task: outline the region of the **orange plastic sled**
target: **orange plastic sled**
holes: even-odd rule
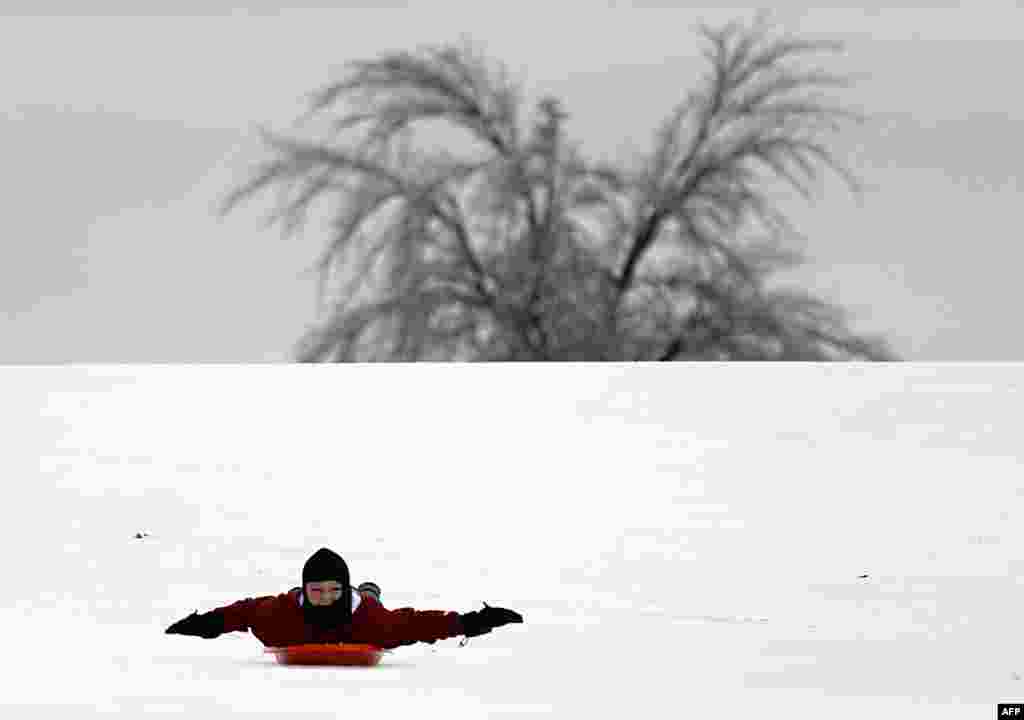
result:
[[[277,662],[283,665],[313,665],[374,666],[378,664],[386,650],[373,645],[346,643],[336,643],[334,644],[308,644],[266,648],[265,652],[274,655]]]

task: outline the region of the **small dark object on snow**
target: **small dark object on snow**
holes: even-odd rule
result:
[[[142,532],[134,534],[135,539],[142,539],[149,536],[149,534],[147,533],[140,533]]]
[[[858,576],[858,579],[866,579],[870,576],[867,574],[863,574]]]

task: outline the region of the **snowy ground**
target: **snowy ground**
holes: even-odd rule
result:
[[[6,641],[0,714],[23,719],[183,711],[191,716],[334,717],[364,711],[376,717],[506,718],[544,714],[568,717],[992,718],[998,702],[1024,701],[1024,659],[1016,646],[1024,591],[1020,426],[1024,368],[1010,365],[772,366],[702,366],[108,367],[0,368],[0,419],[7,441],[0,462],[6,495],[0,507],[4,563],[0,618]],[[212,641],[163,635],[165,626],[191,612],[296,586],[304,558],[323,544],[343,554],[357,582],[371,578],[383,587],[385,606],[469,611],[484,601],[520,610],[527,621],[458,646],[458,640],[397,649],[379,668],[288,668],[275,665],[253,636],[236,633]]]

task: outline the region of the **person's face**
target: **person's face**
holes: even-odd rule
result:
[[[340,582],[334,581],[321,581],[317,582],[309,582],[305,584],[305,588],[306,594],[312,605],[319,606],[328,606],[334,603],[340,598],[342,591],[342,586]]]

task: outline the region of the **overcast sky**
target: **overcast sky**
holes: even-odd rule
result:
[[[252,132],[258,123],[284,130],[301,112],[303,95],[334,77],[345,61],[468,35],[525,82],[529,94],[552,93],[565,100],[571,136],[593,157],[651,145],[651,132],[688,90],[697,87],[702,67],[694,24],[751,18],[754,9],[656,9],[623,3],[554,3],[426,2],[387,9],[339,9],[337,1],[285,10],[270,2],[250,2],[246,11],[221,0],[178,0],[157,17],[137,15],[139,2],[93,0],[85,17],[76,3],[6,2],[0,21],[0,106],[4,242],[0,243],[0,363],[122,362],[257,362],[285,360],[314,313],[314,277],[306,272],[323,237],[314,227],[300,240],[283,241],[276,229],[263,227],[259,207],[244,207],[221,222],[212,210],[260,153]],[[793,280],[850,309],[859,329],[886,334],[903,358],[923,361],[1024,359],[1024,340],[1015,330],[1016,281],[1022,258],[1017,229],[1024,110],[1012,69],[1023,64],[1021,10],[1011,2],[975,4],[973,9],[777,9],[785,26],[802,33],[847,40],[847,53],[828,67],[864,75],[844,100],[875,118],[874,128],[854,132],[836,146],[871,188],[860,203],[831,180],[814,206],[795,206],[793,218],[808,240],[809,263]]]

